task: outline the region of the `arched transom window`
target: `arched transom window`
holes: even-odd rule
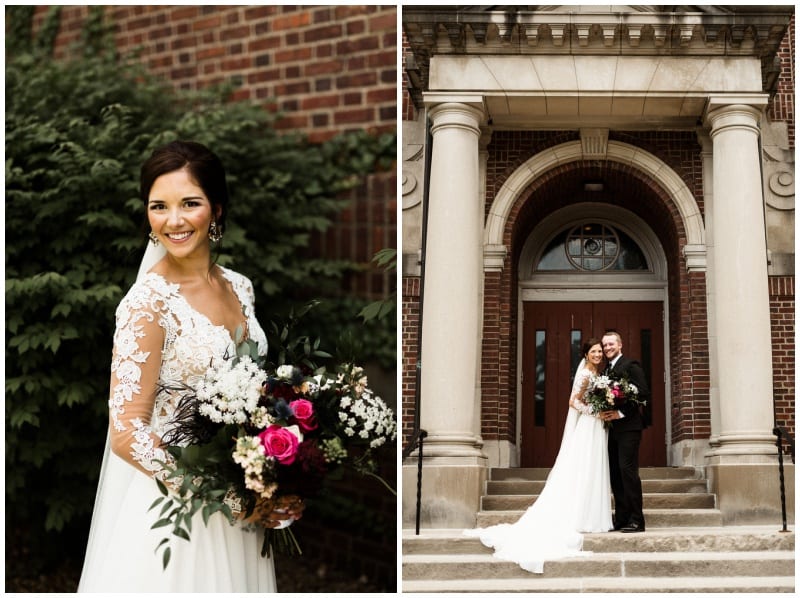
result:
[[[582,271],[586,272],[609,271],[646,271],[650,269],[643,251],[627,234],[611,226],[597,222],[587,222],[565,228],[555,235],[546,246],[534,269],[538,271]]]

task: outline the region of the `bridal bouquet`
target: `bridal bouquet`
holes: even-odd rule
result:
[[[620,409],[625,402],[630,401],[639,404],[644,404],[638,397],[638,388],[633,384],[629,382],[627,378],[613,379],[606,375],[600,375],[591,377],[584,400],[592,409],[593,413],[599,413],[603,411],[616,410]]]
[[[175,425],[163,438],[173,462],[164,465],[170,470],[165,481],[157,480],[162,495],[150,508],[161,507],[160,515],[153,528],[172,526],[172,535],[190,540],[192,517],[200,511],[205,524],[214,512],[222,512],[233,523],[238,513],[248,517],[258,504],[270,508],[281,506],[281,499],[290,496],[309,497],[319,490],[325,477],[340,467],[352,467],[362,474],[374,476],[385,484],[375,472],[374,451],[397,436],[393,411],[369,387],[363,369],[351,364],[341,365],[333,375],[323,371],[312,372],[286,363],[269,372],[259,364],[254,343],[240,344],[240,355],[212,365],[198,388],[174,387],[164,389],[181,395],[174,418]],[[265,528],[262,556],[274,549],[291,554],[301,552],[289,527]],[[163,567],[167,566],[170,556],[168,536],[156,548],[163,548]]]

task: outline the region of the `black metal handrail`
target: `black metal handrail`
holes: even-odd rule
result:
[[[414,449],[418,449],[417,460],[417,483],[416,500],[415,529],[416,535],[419,535],[420,530],[421,508],[422,484],[423,443],[428,433],[423,429],[416,430],[411,440],[403,451],[403,461],[410,456]]]
[[[774,426],[773,433],[777,438],[776,442],[778,451],[779,472],[782,515],[782,532],[787,532],[786,494],[785,493],[785,480],[783,458],[783,438],[787,440],[791,455],[792,463],[795,464],[795,450],[793,438],[786,428],[779,426]]]

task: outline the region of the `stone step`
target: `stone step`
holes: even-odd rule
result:
[[[642,467],[639,472],[641,480],[674,479],[704,479],[703,469],[692,467]],[[490,468],[489,473],[489,480],[494,481],[508,480],[527,481],[545,480],[551,468]]]
[[[715,494],[686,493],[644,493],[643,498],[644,509],[702,509],[715,507]],[[537,497],[528,495],[483,495],[481,499],[481,510],[486,511],[493,511],[524,510],[534,503]]]
[[[647,529],[657,528],[692,527],[700,526],[707,527],[717,527],[722,526],[722,516],[720,510],[711,508],[695,509],[671,509],[645,508],[644,513]],[[476,514],[476,527],[485,527],[502,523],[512,523],[518,520],[524,510],[492,511],[481,511]]]
[[[660,529],[651,527],[643,534],[626,534],[613,532],[598,534],[584,534],[584,550],[596,552],[629,552],[633,553],[656,552],[696,552],[717,551],[730,552],[773,551],[795,551],[795,537],[793,532],[782,533],[779,526],[736,526],[732,527],[696,527]],[[403,530],[402,555],[443,554],[492,554],[492,549],[485,546],[478,539],[464,536],[463,530],[452,529],[422,530],[419,536],[412,530]]]
[[[419,580],[473,580],[511,578],[520,579],[530,578],[545,579],[568,578],[632,578],[683,577],[699,578],[710,577],[790,577],[794,575],[794,552],[786,551],[712,552],[643,553],[635,552],[595,553],[554,561],[545,562],[542,575],[523,571],[517,564],[496,559],[491,554],[448,554],[404,555],[401,575],[404,581]]]
[[[642,481],[642,488],[644,493],[692,493],[703,494],[707,492],[707,485],[705,480],[699,479],[647,479]],[[487,481],[486,486],[486,494],[491,495],[539,495],[546,484],[544,480],[533,481],[529,480],[505,480],[503,481]]]
[[[415,593],[444,593],[448,592],[465,593],[490,592],[513,593],[576,593],[580,592],[609,593],[648,593],[652,592],[691,593],[794,593],[795,585],[793,576],[776,577],[660,577],[648,578],[632,577],[620,578],[590,577],[555,579],[518,578],[466,580],[403,580],[401,591]]]
[[[711,509],[715,507],[716,497],[712,494],[685,494],[661,492],[661,493],[644,494],[642,498],[645,509]],[[524,510],[536,502],[536,496],[513,495],[492,495],[481,497],[481,509],[485,511],[509,511]],[[611,498],[612,506],[615,499]]]

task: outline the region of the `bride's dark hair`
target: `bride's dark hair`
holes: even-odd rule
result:
[[[582,349],[582,353],[583,357],[586,357],[589,351],[593,346],[598,344],[602,346],[601,340],[593,337],[583,343]]]
[[[177,140],[156,149],[141,167],[140,178],[140,197],[146,209],[151,188],[158,176],[186,168],[193,180],[203,191],[211,203],[213,213],[216,213],[217,207],[222,207],[216,221],[219,232],[224,232],[229,200],[225,171],[221,160],[205,146],[197,142]],[[148,219],[145,210],[145,225]]]

